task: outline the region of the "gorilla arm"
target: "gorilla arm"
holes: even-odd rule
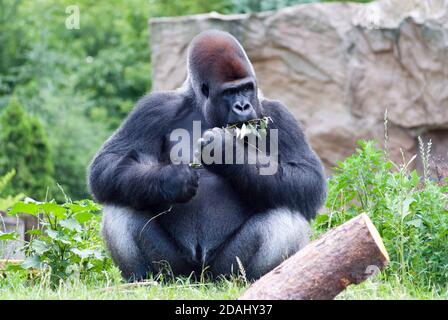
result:
[[[179,165],[163,164],[162,159],[162,151],[164,135],[171,127],[177,112],[177,108],[182,106],[177,96],[173,93],[156,93],[143,98],[118,130],[103,146],[94,159],[90,167],[89,186],[95,198],[102,203],[129,206],[135,209],[146,209],[176,202],[188,201],[196,192],[198,181],[197,174],[186,165]]]
[[[310,220],[315,216],[325,197],[326,183],[321,163],[308,144],[302,130],[293,116],[284,106],[277,102],[264,100],[263,104],[264,114],[273,118],[268,129],[278,129],[278,169],[273,175],[259,175],[259,164],[225,165],[221,174],[226,175],[228,180],[238,192],[247,205],[259,211],[283,207],[300,211],[303,216]],[[214,166],[213,170],[219,174],[219,166]]]

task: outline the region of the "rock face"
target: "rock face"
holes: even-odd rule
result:
[[[448,0],[390,0],[368,4],[324,3],[299,5],[274,12],[254,14],[230,15],[209,14],[174,18],[158,18],[150,21],[154,90],[174,89],[180,86],[186,77],[186,55],[189,42],[199,32],[209,29],[221,29],[230,32],[241,42],[254,66],[264,96],[284,102],[302,124],[312,145],[328,169],[353,152],[359,138],[375,138],[382,144],[384,140],[384,112],[388,109],[388,130],[390,154],[398,162],[402,162],[400,147],[408,157],[416,152],[417,135],[431,136],[431,131],[436,129],[438,141],[448,144],[448,31]],[[445,146],[437,150],[447,150]]]

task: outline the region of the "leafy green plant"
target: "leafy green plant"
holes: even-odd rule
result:
[[[268,127],[269,122],[273,122],[271,118],[266,116],[259,119],[252,119],[245,122],[230,125],[225,128],[234,134],[237,138],[242,139],[248,135],[252,134],[258,137],[264,136],[266,135],[266,131]]]
[[[99,205],[89,200],[85,200],[72,202],[68,201],[63,204],[58,204],[54,201],[46,202],[36,202],[29,199],[14,205],[8,213],[9,215],[26,214],[38,217],[40,228],[27,231],[32,236],[30,241],[25,242],[21,250],[25,253],[26,258],[18,269],[34,269],[49,273],[52,284],[56,284],[61,280],[76,276],[82,279],[90,278],[94,275],[101,277],[106,275],[107,270],[111,267],[111,261],[105,250],[100,236]]]
[[[425,178],[420,178],[416,171],[408,169],[415,157],[399,165],[388,159],[385,152],[376,146],[374,141],[360,141],[356,153],[341,162],[329,182],[328,195],[325,212],[317,216],[314,226],[318,234],[338,225],[363,212],[369,215],[381,234],[391,258],[391,262],[386,274],[395,276],[401,279],[427,286],[433,286],[439,284],[445,285],[448,281],[448,187],[446,180],[440,182]]]

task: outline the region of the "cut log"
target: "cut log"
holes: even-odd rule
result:
[[[240,298],[242,300],[312,300],[333,299],[350,284],[358,284],[387,265],[390,259],[378,232],[366,214],[362,214],[329,231],[308,245],[274,269],[252,284]]]

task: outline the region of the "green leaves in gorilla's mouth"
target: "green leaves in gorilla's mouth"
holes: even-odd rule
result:
[[[272,122],[272,118],[266,116],[262,118],[252,119],[244,122],[232,123],[234,124],[229,124],[223,129],[229,132],[233,135],[238,139],[242,140],[249,135],[253,135],[259,138],[264,138],[266,135],[269,122]],[[201,168],[202,164],[194,160],[194,162],[189,164],[190,167],[195,168]]]
[[[251,134],[261,137],[266,135],[266,130],[270,121],[272,122],[272,118],[264,116],[266,117],[261,118],[248,120],[248,121],[230,124],[224,129],[227,129],[235,134],[237,138],[243,139],[246,135],[247,136]]]

